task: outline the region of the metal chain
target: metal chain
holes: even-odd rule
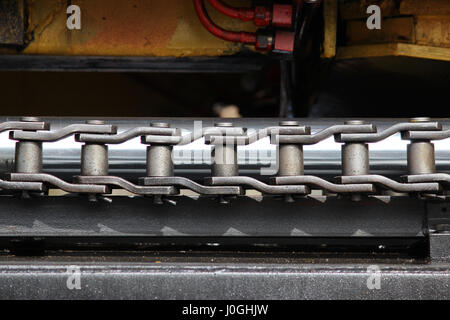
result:
[[[181,128],[171,128],[168,123],[156,123],[143,127],[136,127],[118,134],[117,127],[94,119],[82,124],[72,124],[58,130],[50,131],[50,124],[32,116],[20,120],[0,123],[0,132],[10,131],[10,139],[16,140],[15,165],[14,172],[8,174],[6,180],[0,180],[0,190],[8,191],[46,192],[50,186],[71,193],[95,195],[108,195],[115,189],[122,189],[134,194],[145,196],[154,196],[158,199],[179,194],[181,189],[189,189],[201,195],[226,196],[243,195],[246,189],[253,189],[268,195],[276,195],[312,197],[322,201],[328,196],[349,194],[355,201],[364,195],[378,198],[384,201],[392,194],[413,195],[430,198],[445,199],[450,185],[450,175],[436,172],[433,140],[450,138],[450,130],[443,131],[440,123],[427,120],[398,123],[380,132],[375,125],[356,120],[334,125],[312,134],[310,126],[302,126],[296,121],[282,121],[279,126],[265,128],[249,135],[246,128],[234,127],[232,123],[219,123],[212,127],[182,135]],[[402,139],[411,141],[407,147],[408,174],[397,181],[383,176],[370,174],[369,143],[378,142],[401,132]],[[278,147],[278,173],[267,183],[257,179],[240,175],[237,163],[237,147],[254,143],[267,137]],[[55,176],[42,172],[42,144],[54,142],[72,135],[81,147],[81,175],[75,176],[73,182],[67,182]],[[147,174],[135,184],[120,177],[108,175],[108,144],[120,144],[140,136],[141,143],[147,146]],[[185,145],[199,139],[204,139],[204,143],[212,146],[213,160],[210,177],[205,177],[203,185],[186,178],[174,176],[174,165],[172,161],[173,145]],[[303,145],[316,144],[333,136],[336,142],[342,144],[342,174],[334,183],[315,176],[304,175]],[[321,190],[324,196],[312,196],[312,190]]]

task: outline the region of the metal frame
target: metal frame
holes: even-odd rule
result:
[[[369,198],[356,202],[346,199],[330,198],[324,203],[308,198],[298,198],[294,203],[286,203],[282,197],[252,197],[240,196],[229,199],[228,204],[220,204],[217,196],[190,197],[182,196],[169,197],[178,205],[154,203],[153,198],[117,196],[111,197],[112,203],[99,200],[95,202],[89,201],[87,196],[83,197],[66,195],[57,197],[38,196],[27,199],[11,196],[0,196],[0,237],[30,237],[119,236],[164,237],[168,236],[195,237],[234,237],[352,237],[356,238],[379,237],[424,237],[424,222],[426,218],[426,201],[404,197],[393,198],[389,204]]]
[[[20,260],[0,262],[0,299],[7,299],[197,299],[251,299],[388,299],[450,299],[450,264],[415,265],[357,264],[306,264],[202,263],[111,262],[68,259],[50,259],[46,258],[44,262],[38,259]],[[80,289],[68,289],[67,282],[75,270],[80,271]],[[367,282],[375,275],[380,275],[380,289],[368,289]]]
[[[107,72],[163,72],[170,73],[174,72],[179,73],[240,73],[261,71],[269,60],[262,55],[254,56],[250,58],[240,57],[230,57],[210,58],[206,57],[180,58],[140,57],[76,56],[23,55],[0,55],[0,70],[5,71],[19,71],[23,70],[32,71],[77,71],[90,72],[94,71]]]

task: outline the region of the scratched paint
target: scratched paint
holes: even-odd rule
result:
[[[117,1],[103,0],[84,0],[70,1],[71,4],[79,5],[82,11],[82,30],[66,30],[66,16],[67,0],[27,0],[28,20],[27,45],[22,53],[30,54],[89,55],[142,56],[212,56],[233,54],[250,48],[218,39],[205,30],[198,20],[191,0],[121,0]],[[231,30],[255,31],[256,27],[250,22],[245,23],[225,16],[217,12],[208,5],[207,8],[212,18],[218,25]],[[230,3],[244,5],[243,1],[231,1]]]

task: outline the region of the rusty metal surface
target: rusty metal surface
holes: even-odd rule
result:
[[[216,38],[203,28],[197,17],[191,1],[165,0],[151,0],[117,1],[113,2],[106,0],[87,1],[83,0],[70,2],[81,7],[81,30],[68,30],[66,26],[67,14],[67,0],[43,0],[37,1],[27,0],[27,9],[29,26],[27,34],[27,46],[22,53],[29,54],[73,55],[156,56],[210,56],[234,54],[243,50],[251,50],[241,45],[228,42]],[[243,23],[237,20],[225,17],[208,6],[212,19],[225,28],[232,30],[254,31],[256,27],[249,23]]]
[[[0,3],[0,44],[13,45],[22,45],[24,38],[24,9],[22,0],[2,0]]]

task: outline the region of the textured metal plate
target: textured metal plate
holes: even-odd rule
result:
[[[378,265],[380,278],[380,289],[369,289],[367,283],[372,275],[368,264],[341,265],[325,264],[303,264],[299,265],[275,264],[197,263],[193,264],[171,263],[157,264],[153,263],[107,262],[82,262],[75,259],[63,261],[53,261],[49,259],[45,262],[32,260],[0,262],[0,299],[7,299],[231,299],[235,300],[244,299],[374,299],[450,299],[450,264],[414,265]],[[67,281],[74,267],[79,268],[80,282],[80,289],[68,290]]]
[[[377,236],[408,237],[423,236],[422,230],[425,213],[425,202],[409,198],[393,198],[389,205],[371,198],[356,203],[343,199],[330,199],[324,203],[309,199],[299,199],[293,203],[287,203],[276,197],[266,197],[262,200],[245,197],[239,197],[228,204],[221,205],[216,197],[203,197],[197,200],[186,197],[170,197],[178,202],[176,206],[166,204],[162,205],[154,204],[152,198],[112,197],[112,203],[102,202],[89,202],[86,197],[71,196],[24,199],[4,196],[0,198],[0,236],[213,236],[309,237],[313,236],[344,237],[370,237]]]

